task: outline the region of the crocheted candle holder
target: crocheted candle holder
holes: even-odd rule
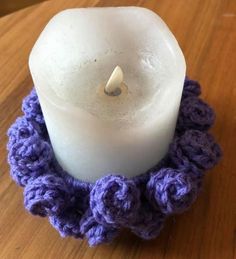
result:
[[[143,174],[130,179],[123,176],[109,174],[99,179],[94,183],[84,182],[74,178],[62,170],[55,159],[38,99],[34,89],[23,101],[22,108],[24,115],[18,118],[8,131],[9,141],[7,145],[11,176],[15,182],[24,188],[24,206],[30,213],[43,217],[48,217],[51,224],[63,237],[70,236],[77,238],[87,238],[90,245],[92,246],[111,241],[117,236],[121,228],[128,228],[138,236],[144,239],[152,239],[158,236],[166,218],[171,215],[184,212],[194,202],[201,188],[204,176],[204,171],[213,167],[218,161],[221,156],[221,149],[207,130],[212,126],[215,119],[214,110],[198,97],[201,92],[200,85],[195,81],[186,78],[182,98],[176,130],[174,139],[165,158],[156,166]]]

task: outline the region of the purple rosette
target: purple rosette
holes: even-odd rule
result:
[[[110,225],[116,227],[125,226],[130,224],[135,218],[138,210],[140,206],[140,192],[132,180],[130,180],[122,176],[116,175],[108,175],[96,181],[96,182],[90,194],[90,206],[92,210],[94,217],[96,221],[104,225]]]
[[[187,130],[190,129],[200,130],[204,131],[209,129],[213,124],[215,120],[215,114],[212,108],[207,104],[203,101],[197,97],[189,97],[184,99],[181,103],[180,107],[178,120],[177,125],[177,129],[181,131]]]
[[[170,168],[164,168],[159,171],[153,174],[150,178],[149,182],[147,183],[146,194],[148,199],[152,205],[158,209],[163,213],[169,215],[174,214],[181,213],[188,209],[193,202],[196,198],[197,192],[197,188],[196,184],[190,176],[190,175],[183,173],[179,170]]]
[[[180,168],[180,167],[184,167],[186,163],[192,163],[198,168],[204,170],[210,169],[217,164],[222,154],[221,150],[219,146],[215,141],[212,135],[208,133],[197,130],[188,130],[181,136],[175,138],[173,142],[170,146],[169,155],[173,163]]]
[[[14,180],[21,186],[25,186],[29,181],[34,179],[48,172],[53,155],[51,145],[47,142],[39,138],[39,136],[33,136],[28,138],[19,140],[9,147],[8,161],[11,166],[11,175]]]
[[[182,97],[183,99],[187,97],[199,96],[201,93],[201,88],[200,84],[196,81],[192,80],[187,77],[186,78],[184,84]]]
[[[34,124],[28,120],[23,116],[22,117],[18,117],[8,130],[7,134],[8,136],[8,141],[7,148],[9,152],[11,148],[15,143],[16,143],[22,140],[24,141],[25,140],[30,138],[34,136],[37,137],[39,137],[39,129],[36,124]]]

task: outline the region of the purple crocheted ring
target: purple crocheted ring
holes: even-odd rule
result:
[[[18,118],[8,130],[9,141],[7,145],[11,176],[16,183],[24,188],[24,206],[30,213],[43,217],[48,217],[51,224],[63,237],[70,236],[77,238],[87,238],[90,246],[94,246],[102,243],[111,242],[119,233],[122,228],[128,228],[136,235],[144,239],[152,239],[158,236],[164,224],[166,218],[172,215],[182,213],[192,205],[200,191],[206,170],[216,165],[221,156],[221,149],[208,130],[213,125],[215,118],[214,110],[199,98],[201,91],[199,83],[186,77],[182,97],[175,135],[166,157],[153,168],[141,175],[128,179],[121,175],[114,175],[110,174],[98,179],[95,183],[83,182],[72,177],[61,168],[55,159],[37,95],[34,89],[23,101],[22,108],[24,115]]]

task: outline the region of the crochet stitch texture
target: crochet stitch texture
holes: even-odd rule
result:
[[[206,169],[212,168],[219,160],[221,156],[221,150],[211,134],[206,131],[213,125],[215,118],[214,110],[199,98],[201,91],[199,83],[186,77],[175,135],[166,157],[153,168],[141,175],[128,179],[121,175],[114,175],[110,172],[105,176],[92,183],[84,182],[74,178],[65,172],[59,165],[55,159],[37,95],[34,89],[23,101],[22,108],[24,115],[16,119],[8,131],[9,140],[7,145],[11,176],[16,183],[24,188],[24,204],[26,209],[34,215],[48,217],[51,224],[63,237],[70,236],[77,238],[87,238],[90,246],[110,242],[118,235],[121,228],[128,228],[135,234],[144,239],[152,239],[158,236],[167,217],[174,214],[181,213],[190,207],[195,200],[201,188]]]

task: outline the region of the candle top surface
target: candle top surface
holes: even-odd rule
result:
[[[175,94],[179,94],[185,73],[185,61],[181,50],[175,38],[161,18],[153,12],[147,9],[138,7],[110,7],[108,8],[87,8],[69,9],[61,12],[52,18],[45,28],[34,46],[30,56],[29,63],[36,90],[43,92],[48,99],[64,109],[82,110],[104,121],[115,123],[122,127],[133,125],[138,126],[152,120],[153,117],[162,116],[164,109],[168,109],[168,103]],[[121,94],[117,96],[109,96],[103,91],[116,65],[122,68],[124,84],[121,88]]]

